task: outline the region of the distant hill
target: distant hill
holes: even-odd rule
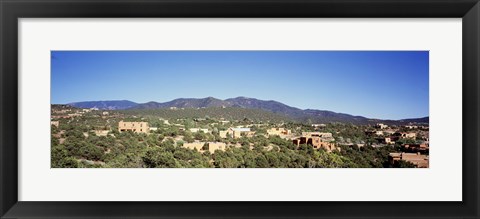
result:
[[[429,117],[425,117],[421,118],[417,118],[409,119],[398,120],[398,121],[406,123],[410,123],[423,124],[429,124]]]
[[[79,108],[95,108],[103,110],[121,110],[131,108],[136,106],[139,104],[134,102],[126,100],[113,100],[111,101],[92,101],[80,102],[70,103],[67,105],[73,106]]]
[[[52,104],[51,106],[51,110],[73,110],[78,108],[75,107],[70,105],[60,104]]]
[[[242,97],[233,98],[222,100],[211,97],[205,98],[182,98],[163,103],[155,102],[150,102],[139,104],[129,101],[96,101],[73,103],[69,105],[81,108],[93,108],[117,110],[127,109],[130,110],[149,110],[171,108],[173,107],[186,109],[220,108],[213,111],[213,114],[218,114],[222,108],[237,108],[257,110],[256,112],[264,111],[272,113],[283,118],[288,118],[299,122],[316,123],[322,123],[337,122],[359,124],[371,124],[381,122],[390,124],[428,123],[429,117],[398,120],[388,120],[370,119],[365,117],[352,115],[324,110],[310,109],[303,110],[272,100],[259,100],[254,98]],[[153,111],[147,111],[150,113]]]
[[[319,110],[314,110],[310,109],[304,110],[286,105],[286,104],[271,100],[266,101],[253,98],[241,97],[233,98],[222,100],[211,97],[199,99],[191,98],[185,98],[177,99],[164,103],[150,102],[132,107],[131,109],[152,109],[176,107],[177,108],[199,108],[222,107],[228,107],[250,109],[257,109],[266,111],[295,120],[303,122],[317,123],[340,122],[359,124],[365,124],[374,122],[364,117],[354,116],[348,114],[336,113],[331,111]]]
[[[144,117],[154,116],[168,119],[197,118],[215,118],[217,119],[222,118],[229,121],[236,120],[242,120],[247,119],[254,122],[284,122],[293,121],[292,119],[282,115],[258,109],[249,109],[234,107],[229,107],[225,108],[219,107],[210,107],[206,108],[188,108],[173,110],[167,108],[147,109],[131,109],[123,110],[122,112],[127,115],[140,115]]]
[[[236,107],[247,108],[260,109],[268,111],[275,113],[283,114],[287,116],[295,118],[303,114],[302,112],[303,110],[293,107],[287,105],[276,101],[270,100],[267,101],[255,99],[255,98],[238,97],[236,98],[226,99],[225,102],[229,103],[231,106]]]
[[[200,108],[215,107],[230,106],[229,104],[222,100],[211,97],[207,97],[207,98],[200,99],[190,98],[181,98],[177,99],[167,102],[162,103],[154,102],[148,102],[143,104],[139,104],[131,108],[134,109],[145,109],[168,108],[172,107],[183,108]]]

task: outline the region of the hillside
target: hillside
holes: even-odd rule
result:
[[[221,107],[234,108],[253,109],[267,111],[299,122],[316,123],[322,123],[337,122],[359,124],[368,124],[377,122],[381,120],[373,120],[363,117],[323,110],[316,110],[310,109],[304,110],[286,105],[286,104],[271,100],[261,100],[253,98],[242,97],[232,98],[222,100],[211,97],[199,99],[191,98],[182,98],[163,103],[151,102],[143,104],[139,104],[131,109],[152,109],[176,107],[177,108],[202,108]]]
[[[119,110],[131,108],[137,106],[138,104],[134,102],[126,100],[112,100],[110,101],[93,101],[77,102],[67,104],[78,108],[95,108],[103,110]]]
[[[230,106],[230,104],[222,100],[211,97],[207,97],[209,98],[198,99],[192,98],[181,98],[173,100],[168,102],[160,103],[151,101],[143,104],[139,104],[130,108],[134,109],[145,109],[168,108],[172,107],[183,108],[200,108],[215,107]]]
[[[127,115],[140,115],[143,117],[147,117],[152,116],[161,117],[167,119],[198,118],[203,118],[207,117],[219,119],[223,118],[223,119],[231,121],[234,120],[243,120],[247,118],[251,121],[276,122],[281,122],[292,121],[290,118],[277,114],[257,109],[247,109],[235,107],[221,108],[223,107],[211,107],[207,108],[189,108],[173,110],[163,108],[157,109],[132,109],[122,110],[123,113]]]
[[[330,111],[326,110],[310,109],[303,110],[272,100],[261,100],[253,98],[242,97],[232,98],[222,100],[211,97],[205,98],[181,98],[166,102],[161,103],[152,101],[150,102],[139,104],[129,101],[99,101],[81,102],[68,104],[80,108],[94,108],[116,110],[128,109],[133,111],[141,112],[156,113],[154,109],[167,109],[171,108],[184,109],[183,115],[188,114],[188,115],[197,113],[199,117],[209,113],[213,116],[225,117],[224,114],[235,112],[240,114],[237,118],[246,115],[256,118],[252,112],[258,113],[262,116],[271,117],[287,118],[295,121],[309,123],[325,123],[336,122],[358,124],[372,124],[382,122],[392,125],[396,124],[401,125],[411,123],[428,123],[429,117],[398,120],[385,120],[371,119],[364,117]],[[193,111],[188,109],[201,109],[203,108],[213,108],[208,110]],[[172,113],[173,112],[161,110],[157,113]],[[237,109],[250,109],[256,111],[242,110]],[[152,110],[150,111],[137,111],[139,110]],[[177,111],[175,115],[181,113]]]

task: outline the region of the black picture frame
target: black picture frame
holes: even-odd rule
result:
[[[473,218],[479,218],[479,142],[479,56],[480,6],[477,0],[256,0],[145,0],[141,1],[129,0],[110,1],[106,0],[95,1],[91,0],[0,0],[1,45],[0,104],[0,218],[167,218],[298,218]],[[92,18],[177,17],[207,17],[216,18],[239,17],[276,18],[308,17],[389,18],[405,17],[410,18],[462,18],[463,61],[462,65],[463,119],[463,202],[457,202],[26,202],[18,201],[18,82],[18,18],[72,18]]]

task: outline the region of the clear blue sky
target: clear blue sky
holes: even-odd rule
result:
[[[297,108],[328,110],[379,119],[399,119],[429,116],[429,51],[51,51],[51,103],[61,104],[84,101],[107,100],[129,100],[139,103],[151,101],[164,102],[179,98],[202,98],[210,96],[221,99],[243,96],[266,100],[275,100]]]

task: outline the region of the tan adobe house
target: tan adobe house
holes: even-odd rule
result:
[[[185,143],[184,142],[183,147],[188,148],[192,150],[197,149],[195,150],[204,152],[203,147],[206,145],[208,145],[208,151],[213,154],[216,150],[218,150],[225,151],[226,147],[227,147],[225,143],[221,142],[206,142],[194,141],[196,142],[189,143]]]
[[[287,135],[291,134],[291,130],[290,130],[283,128],[272,128],[267,130],[267,134],[270,136],[275,135],[281,136],[282,135]]]
[[[334,139],[331,133],[313,132],[303,132],[301,137],[298,138],[293,140],[293,144],[297,145],[298,146],[302,144],[312,145],[314,149],[318,149],[323,148],[328,151],[332,151],[332,150],[336,149],[335,144],[331,142],[335,140]]]
[[[130,131],[137,133],[148,133],[149,131],[149,126],[148,122],[124,122],[123,120],[119,122],[118,129],[119,132],[123,132]]]
[[[250,128],[229,128],[228,130],[224,131],[220,131],[219,134],[221,138],[227,138],[227,134],[228,135],[233,138],[239,138],[243,135],[247,137],[253,137],[255,133],[255,132],[250,130]]]
[[[59,121],[51,121],[51,126],[54,126],[59,127]]]
[[[196,142],[189,143],[185,143],[184,142],[183,147],[193,150],[196,149],[197,151],[201,151],[203,147],[205,144],[205,142],[194,141]]]

